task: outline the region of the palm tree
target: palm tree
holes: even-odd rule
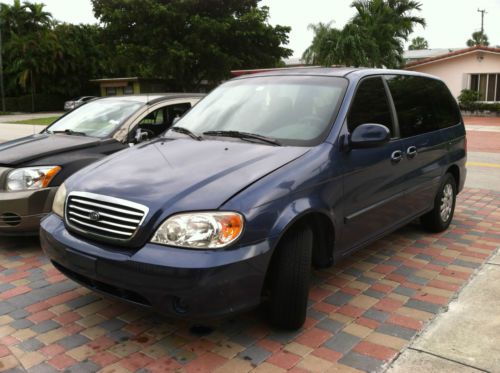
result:
[[[334,39],[331,35],[336,31],[331,26],[332,22],[326,24],[321,22],[317,24],[309,24],[308,29],[314,31],[314,37],[312,43],[304,52],[302,58],[307,63],[316,65],[318,64],[327,66],[333,64],[332,56]]]
[[[425,19],[413,15],[413,11],[421,11],[421,3],[411,0],[356,0],[350,5],[357,10],[356,16],[352,19],[352,23],[357,24],[364,35],[368,35],[372,40],[372,44],[376,44],[379,47],[369,55],[373,66],[382,67],[396,67],[402,63],[402,57],[404,50],[404,42],[407,42],[409,36],[417,25],[426,26]]]
[[[468,47],[481,46],[489,46],[489,41],[487,36],[484,32],[480,31],[479,31],[472,33],[472,38],[467,41],[467,45]]]
[[[417,37],[413,39],[412,38],[412,42],[410,46],[409,45],[409,50],[421,50],[428,49],[429,47],[427,40],[422,37]]]
[[[37,3],[24,2],[24,6],[27,14],[26,25],[31,31],[35,31],[48,28],[54,25],[51,13],[44,11],[45,4]]]
[[[400,66],[403,60],[404,45],[416,25],[426,26],[423,18],[414,16],[412,12],[421,10],[421,4],[412,0],[356,0],[351,4],[358,12],[345,27],[341,30],[330,27],[330,24],[321,24],[309,26],[316,33],[312,44],[304,53],[303,58],[309,63],[319,63],[324,65],[341,64],[350,66],[393,67]]]

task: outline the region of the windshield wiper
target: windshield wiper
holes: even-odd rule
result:
[[[72,135],[87,136],[87,134],[83,132],[76,131],[69,129],[64,129],[66,130],[51,131],[47,130],[46,132],[52,134],[63,133],[68,135]]]
[[[203,135],[211,136],[230,137],[238,138],[246,140],[256,140],[277,146],[283,146],[278,140],[264,136],[256,134],[250,133],[231,130],[223,131],[225,130],[219,130],[217,131],[208,131],[203,133]]]
[[[194,139],[198,141],[202,141],[203,140],[202,137],[197,135],[188,129],[183,127],[171,127],[170,130],[176,132],[184,134],[189,136]]]

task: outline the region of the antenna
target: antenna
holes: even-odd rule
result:
[[[486,13],[487,15],[487,11],[484,9],[480,9],[476,10],[480,13],[481,13],[481,33],[484,34],[484,17]]]

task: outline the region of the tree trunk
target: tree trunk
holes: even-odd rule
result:
[[[32,105],[32,111],[34,114],[35,110],[35,84],[33,78],[33,72],[34,71],[30,70],[30,75],[31,87]]]

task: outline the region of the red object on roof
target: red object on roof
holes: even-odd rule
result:
[[[496,48],[483,46],[477,46],[468,48],[458,50],[433,57],[428,58],[408,63],[404,68],[409,68],[445,59],[471,53],[471,52],[480,51],[495,53],[500,53],[500,48]]]

